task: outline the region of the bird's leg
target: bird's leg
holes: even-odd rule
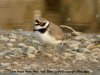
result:
[[[56,47],[58,46],[56,44],[53,49],[53,52],[52,57],[55,57],[57,53]]]

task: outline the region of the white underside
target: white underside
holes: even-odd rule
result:
[[[61,40],[57,40],[52,36],[48,33],[48,31],[44,33],[43,34],[37,31],[36,32],[35,30],[34,35],[38,41],[44,44],[51,44],[55,45],[61,42]]]

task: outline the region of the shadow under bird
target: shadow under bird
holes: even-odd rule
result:
[[[57,44],[61,43],[64,38],[64,34],[61,28],[55,24],[51,22],[50,22],[47,20],[43,18],[38,18],[40,19],[35,19],[34,26],[35,24],[34,29],[34,36],[40,43],[45,44],[57,45]]]

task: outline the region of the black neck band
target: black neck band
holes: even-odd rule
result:
[[[41,33],[45,33],[49,26],[49,24],[46,28],[38,29],[34,29],[34,31],[39,31]]]

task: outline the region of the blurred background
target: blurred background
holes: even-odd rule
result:
[[[0,0],[0,29],[20,29],[29,30],[33,30],[34,24],[33,24],[35,15],[36,16],[42,16],[50,21],[51,21],[58,25],[67,25],[73,27],[75,30],[88,33],[88,32],[95,33],[100,33],[100,0]],[[67,29],[63,29],[64,31],[68,31]]]

